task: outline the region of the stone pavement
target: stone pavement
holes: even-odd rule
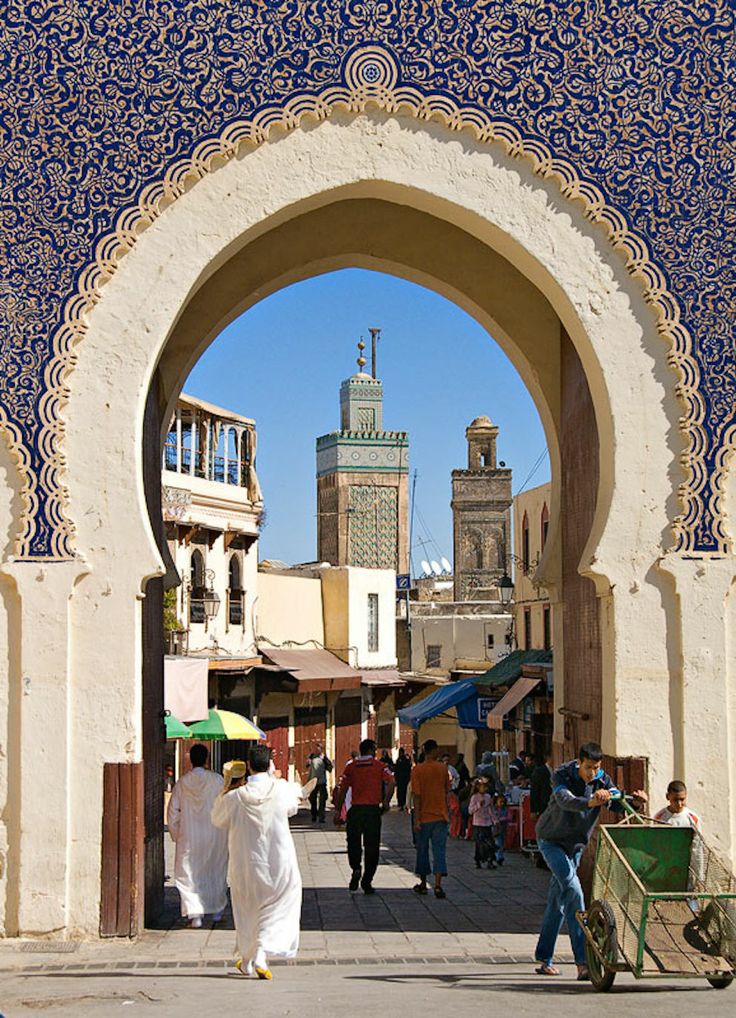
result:
[[[259,1009],[265,1016],[299,1014],[300,1018],[342,1018],[349,1013],[388,1009],[404,1018],[426,1018],[429,1009],[443,1015],[458,1009],[495,1009],[512,1016],[544,1015],[581,1018],[595,1008],[601,1018],[620,1015],[633,1004],[646,1005],[647,1018],[708,1018],[735,1013],[736,992],[711,990],[705,982],[636,982],[629,976],[618,977],[613,993],[593,997],[590,985],[575,983],[567,939],[560,940],[564,976],[553,980],[535,976],[531,960],[546,893],[547,875],[517,853],[510,853],[503,868],[493,871],[474,869],[472,843],[450,842],[446,901],[414,895],[413,856],[408,818],[394,811],[386,817],[376,896],[349,893],[344,834],[330,824],[313,826],[304,812],[292,823],[305,885],[301,951],[296,963],[274,964],[274,983],[261,983],[238,976],[232,966],[233,936],[231,916],[197,931],[185,928],[179,919],[178,896],[169,882],[166,894],[167,908],[160,929],[148,930],[134,942],[113,940],[82,943],[0,941],[0,1018],[44,1014],[67,1018],[106,1018],[117,1013],[165,1018],[193,1013],[204,1018],[232,1010]]]

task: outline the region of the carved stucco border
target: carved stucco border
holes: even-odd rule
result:
[[[525,139],[513,125],[495,120],[476,108],[460,106],[443,94],[424,94],[412,87],[399,87],[391,80],[374,84],[357,81],[352,87],[336,86],[292,99],[284,105],[265,108],[252,118],[231,123],[220,136],[200,142],[191,157],[175,161],[160,180],[145,187],[136,202],[119,214],[114,230],[98,241],[93,260],[80,275],[76,293],[66,302],[63,321],[53,339],[53,358],[44,371],[46,391],[40,406],[42,430],[38,449],[45,461],[40,479],[49,494],[48,519],[55,527],[52,559],[73,558],[74,525],[65,514],[68,493],[62,482],[64,469],[62,412],[68,395],[66,380],[76,361],[75,347],[85,335],[87,314],[99,299],[101,290],[140,234],[171,203],[218,164],[233,158],[244,145],[257,146],[267,141],[272,130],[288,131],[297,128],[304,117],[322,121],[339,109],[357,115],[373,104],[388,114],[408,114],[420,121],[436,120],[452,131],[469,131],[479,143],[501,144],[510,157],[526,159],[540,178],[555,180],[565,198],[582,202],[586,218],[605,229],[612,248],[623,256],[628,273],[641,284],[645,300],[656,312],[659,334],[669,343],[668,362],[678,375],[675,393],[684,402],[685,412],[678,422],[687,446],[681,457],[687,478],[678,490],[682,511],[673,525],[675,549],[682,553],[694,550],[694,526],[706,507],[701,494],[707,480],[704,455],[708,440],[703,425],[705,410],[699,390],[700,370],[692,351],[692,337],[681,321],[679,303],[667,287],[665,277],[653,261],[646,242],[630,229],[623,214],[608,204],[597,186],[580,178],[571,162],[554,158],[549,148],[538,140]],[[38,559],[30,553],[38,500],[37,485],[18,431],[9,420],[4,421],[22,478],[23,512],[15,557]],[[719,514],[728,448],[719,457],[720,472],[709,504],[722,554],[728,550],[728,540]]]

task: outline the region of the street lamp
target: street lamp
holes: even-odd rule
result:
[[[208,619],[214,619],[218,613],[221,600],[218,594],[212,589],[205,590],[203,601],[203,605],[205,614]]]
[[[501,604],[507,606],[512,600],[514,585],[512,579],[505,572],[498,585],[500,596]]]
[[[203,597],[203,607],[207,619],[213,619],[217,616],[219,609],[221,600],[219,595],[213,590],[213,583],[215,575],[215,570],[207,569],[205,575],[209,585],[205,591]]]

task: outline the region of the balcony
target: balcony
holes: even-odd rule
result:
[[[203,453],[196,451],[195,455],[193,476],[203,479],[248,488],[250,469],[249,464],[243,463],[240,469],[237,460],[228,460],[226,465],[225,457],[218,455],[211,456],[208,471],[206,459]],[[185,447],[181,448],[181,464],[177,465],[177,448],[175,443],[166,443],[164,447],[164,469],[175,472],[179,469],[180,474],[192,476],[191,464],[192,460],[191,450]]]

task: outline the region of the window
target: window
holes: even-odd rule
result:
[[[228,623],[231,625],[243,625],[243,593],[241,583],[241,568],[239,559],[237,555],[232,555],[230,559],[229,568],[228,611]]]
[[[524,649],[528,650],[532,648],[532,636],[531,613],[531,608],[524,608]]]
[[[493,650],[495,645],[495,637],[493,633],[487,633],[487,650]]]
[[[522,561],[522,569],[525,574],[529,572],[530,555],[529,532],[529,521],[527,513],[525,511],[522,524],[522,551],[521,555]]]
[[[427,645],[426,650],[426,668],[441,668],[441,645]]]
[[[361,407],[358,410],[358,419],[359,429],[362,431],[374,431],[376,426],[375,417],[375,411],[373,408]]]
[[[549,605],[543,605],[543,645],[545,650],[550,650],[552,645],[551,636],[551,609]]]
[[[544,551],[547,539],[549,527],[549,512],[546,503],[543,506],[541,516],[541,551]]]
[[[368,593],[368,652],[377,652],[379,648],[379,611],[378,613],[379,603],[378,594],[372,593]]]
[[[190,567],[190,592],[189,619],[190,623],[203,624],[205,620],[204,602],[205,584],[205,572],[204,559],[200,550],[196,550],[192,553]]]

